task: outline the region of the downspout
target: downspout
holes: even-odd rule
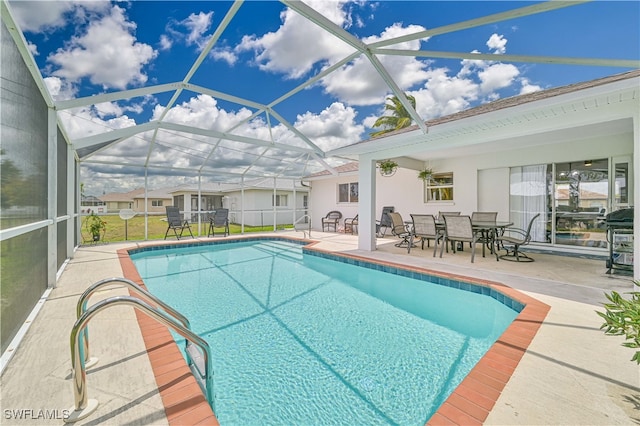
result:
[[[277,179],[275,176],[273,179],[273,196],[272,200],[273,214],[273,231],[275,232],[277,229],[277,213],[276,206],[277,186]]]

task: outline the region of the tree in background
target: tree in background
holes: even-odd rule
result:
[[[385,111],[390,111],[391,115],[383,115],[377,119],[373,126],[374,128],[381,127],[385,127],[382,130],[370,133],[370,137],[374,137],[410,126],[412,122],[412,117],[396,95],[386,98],[390,103],[385,103]],[[416,105],[416,101],[414,96],[406,95],[408,100],[415,110]]]

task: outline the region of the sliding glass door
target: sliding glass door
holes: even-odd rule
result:
[[[599,248],[607,248],[605,217],[609,212],[632,206],[633,183],[630,156],[514,167],[510,168],[510,219],[516,227],[525,228],[534,214],[541,213],[540,218],[535,221],[532,230],[532,241],[563,245]]]
[[[598,159],[577,162],[559,163],[555,164],[554,198],[555,222],[554,239],[556,244],[595,247],[607,247],[604,217],[608,209],[609,201],[609,159]]]
[[[510,173],[510,198],[509,202],[510,214],[510,219],[518,229],[526,229],[530,221],[536,214],[540,213],[540,217],[535,221],[532,227],[531,232],[532,241],[539,242],[549,242],[546,230],[546,218],[548,209],[547,176],[548,165],[531,165],[533,166],[512,167]]]

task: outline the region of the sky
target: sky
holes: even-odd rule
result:
[[[388,47],[415,50],[493,54],[495,61],[383,55],[377,57],[402,90],[416,98],[416,111],[424,121],[495,100],[620,73],[629,68],[506,62],[499,60],[502,54],[640,60],[640,1],[596,1],[557,10],[402,43]],[[12,1],[8,3],[51,94],[55,101],[182,81],[233,4],[225,1],[140,1],[118,2],[96,1]],[[245,1],[188,82],[246,100],[267,105],[353,52],[351,47],[276,1]],[[274,106],[274,110],[324,151],[368,139],[375,119],[384,113],[384,101],[391,93],[387,84],[377,75],[367,60],[359,56],[310,86]],[[537,3],[518,1],[320,1],[304,2],[365,43],[369,43],[452,24]],[[161,93],[72,109],[59,115],[71,139],[147,122],[165,114],[174,122],[225,132],[254,113],[252,107],[185,90],[168,112],[164,110],[173,93]],[[241,127],[243,134],[262,139],[288,140],[287,130],[277,118],[262,116]],[[201,160],[205,153],[188,152],[187,143],[167,141],[161,162],[193,167],[193,160],[175,160],[176,151]],[[101,187],[88,185],[93,194],[132,189],[140,184],[139,172],[130,179]],[[93,164],[84,171],[86,179],[97,178],[109,168],[104,164]],[[242,160],[242,149],[226,151],[239,166],[258,159]],[[144,157],[148,144],[141,142],[138,150],[127,155]],[[110,162],[105,150],[103,163]],[[112,155],[123,153],[114,147]]]

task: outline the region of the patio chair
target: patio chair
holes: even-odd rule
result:
[[[339,221],[342,217],[342,213],[339,211],[329,211],[326,216],[322,218],[322,227],[323,231],[329,231],[332,226],[335,233],[337,230]]]
[[[497,219],[498,212],[480,211],[475,211],[477,212],[472,212],[471,218],[472,222],[476,221],[491,222],[495,222]]]
[[[497,218],[498,212],[481,211],[472,212],[471,218],[472,222],[496,222]],[[487,247],[493,247],[493,233],[488,230],[482,230],[478,242],[482,243]],[[484,246],[483,248],[483,257],[484,255]]]
[[[441,221],[443,221],[444,216],[449,215],[454,215],[458,216],[461,215],[461,212],[457,211],[439,211],[438,218]]]
[[[396,236],[402,240],[394,245],[397,247],[405,247],[405,245],[409,245],[411,243],[409,241],[412,235],[407,224],[405,224],[402,217],[400,213],[394,212],[387,213],[391,219],[392,223],[391,229],[392,235]]]
[[[414,244],[414,238],[420,238],[421,242],[421,249],[424,250],[424,242],[427,241],[428,247],[430,246],[430,240],[434,240],[435,243],[433,256],[435,257],[438,242],[443,236],[442,232],[437,229],[434,215],[418,214],[411,214],[413,225],[412,224],[411,234],[408,247],[408,254]]]
[[[440,257],[442,257],[444,247],[450,242],[455,243],[455,242],[462,243],[467,242],[471,243],[471,263],[474,263],[476,241],[478,237],[472,226],[471,217],[467,215],[444,215],[443,217],[445,225],[443,241],[440,251]],[[452,244],[452,252],[455,253],[455,244]]]
[[[395,208],[392,206],[385,206],[382,210],[381,219],[378,221],[376,221],[376,235],[379,237],[384,237],[386,233],[387,229],[392,227],[392,222],[390,216],[389,218],[389,213],[394,212]]]
[[[346,233],[350,233],[352,234],[357,233],[358,219],[358,214],[356,214],[356,216],[352,218],[346,218],[344,221],[344,232]]]
[[[209,219],[209,225],[208,232],[207,236],[215,236],[215,228],[218,227],[218,228],[222,227],[224,231],[223,232],[223,236],[228,236],[230,232],[229,229],[229,209],[224,208],[220,208],[215,210],[214,214]]]
[[[184,231],[186,229],[188,230],[192,238],[194,238],[188,221],[183,219],[177,206],[166,206],[166,213],[168,225],[165,235],[164,239],[166,239],[170,230],[173,230],[175,235],[178,240],[181,238]],[[178,230],[181,232],[178,235]]]
[[[529,257],[524,253],[520,251],[520,248],[529,244],[531,239],[531,231],[533,223],[540,215],[538,212],[530,221],[526,229],[516,228],[507,228],[503,235],[496,237],[496,260],[502,259],[510,261],[527,262],[532,262],[535,260]],[[498,255],[499,248],[501,247],[506,250],[506,254]]]

